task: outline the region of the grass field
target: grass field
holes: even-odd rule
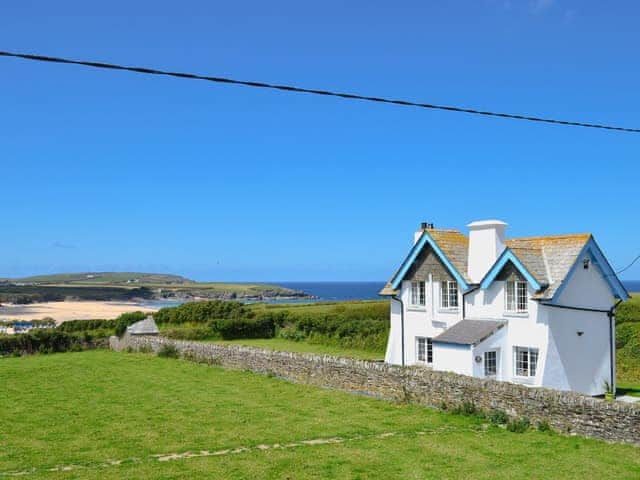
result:
[[[0,401],[0,477],[8,473],[25,472],[24,478],[159,478],[256,478],[324,479],[329,478],[640,478],[640,448],[534,431],[518,435],[486,424],[476,418],[449,414],[306,386],[244,372],[226,370],[148,355],[95,351],[0,360],[0,385],[4,386]]]

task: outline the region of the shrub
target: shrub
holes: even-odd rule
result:
[[[275,335],[275,325],[272,318],[268,316],[263,317],[261,316],[255,319],[223,319],[212,322],[212,330],[220,335],[224,340],[255,338],[273,338]]]
[[[252,318],[255,314],[242,303],[234,301],[230,301],[214,300],[216,301],[198,302],[189,302],[176,307],[164,307],[154,314],[155,321],[159,324],[206,323],[219,319],[231,319]]]
[[[552,427],[551,426],[547,421],[543,420],[541,421],[539,421],[537,425],[537,429],[541,432],[550,432],[552,431]]]
[[[465,401],[450,410],[453,413],[469,416],[475,416],[481,414],[481,413],[473,401]]]
[[[39,329],[27,333],[8,336],[0,336],[0,355],[21,355],[37,353],[49,353],[73,351],[96,348],[97,344],[91,335],[86,335],[72,334],[54,329]]]
[[[179,353],[177,349],[174,345],[168,344],[164,344],[160,349],[157,354],[158,357],[167,358],[179,358]]]
[[[523,433],[527,431],[531,426],[530,421],[524,417],[519,419],[515,419],[508,421],[506,427],[508,431],[516,433]]]
[[[304,333],[297,330],[293,327],[287,327],[280,330],[277,337],[292,341],[302,341],[306,339],[306,337]]]
[[[509,417],[507,413],[501,410],[493,410],[489,413],[488,417],[491,423],[496,424],[505,424],[509,421]]]
[[[115,319],[109,320],[102,319],[88,320],[74,320],[65,322],[58,326],[56,330],[67,332],[77,332],[90,331],[107,333],[107,335],[114,334],[118,336],[122,336],[128,326],[141,320],[145,319],[148,313],[138,311],[123,313]]]
[[[640,297],[634,296],[617,307],[616,312],[616,323],[619,325],[628,322],[640,322]]]
[[[206,340],[216,336],[211,327],[207,326],[196,326],[198,327],[172,328],[163,331],[162,335],[172,339],[187,340]]]

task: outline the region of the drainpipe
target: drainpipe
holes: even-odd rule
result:
[[[394,295],[390,298],[399,302],[401,310],[401,353],[402,357],[401,361],[401,365],[405,367],[405,343],[404,320],[404,306],[403,302],[401,298]]]
[[[611,381],[610,383],[613,394],[615,395],[617,389],[614,369],[615,365],[615,352],[614,333],[613,333],[615,322],[615,313],[616,309],[620,304],[624,300],[620,299],[616,304],[612,306],[608,313],[609,323],[609,330],[610,352],[610,377]]]

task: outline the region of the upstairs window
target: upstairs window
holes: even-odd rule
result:
[[[520,313],[526,313],[528,310],[528,298],[527,283],[520,281],[507,281],[505,284],[505,309],[507,312]]]
[[[458,308],[458,291],[457,282],[453,281],[442,281],[441,284],[441,307],[447,309],[451,309]]]
[[[411,282],[411,302],[410,302],[412,306],[426,306],[425,282],[420,282],[414,281],[416,282]]]
[[[425,337],[416,337],[416,360],[421,363],[433,364],[433,354],[432,339]]]
[[[536,374],[538,355],[538,348],[520,347],[514,347],[514,351],[515,375],[521,377],[534,377]]]

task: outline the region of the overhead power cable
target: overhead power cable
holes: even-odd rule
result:
[[[127,71],[144,74],[159,75],[251,87],[335,97],[347,99],[382,103],[478,115],[552,124],[601,129],[625,132],[640,133],[640,128],[631,128],[601,124],[570,121],[519,114],[505,113],[473,109],[464,107],[441,105],[378,97],[316,89],[298,87],[289,85],[283,85],[221,77],[201,75],[190,73],[168,71],[143,67],[127,66],[101,62],[76,60],[64,58],[4,51],[0,51],[0,56],[18,58],[35,61],[78,65],[96,68]]]
[[[640,259],[640,255],[638,255],[632,262],[625,267],[617,271],[616,270],[616,274],[619,274],[627,270],[632,266]]]

